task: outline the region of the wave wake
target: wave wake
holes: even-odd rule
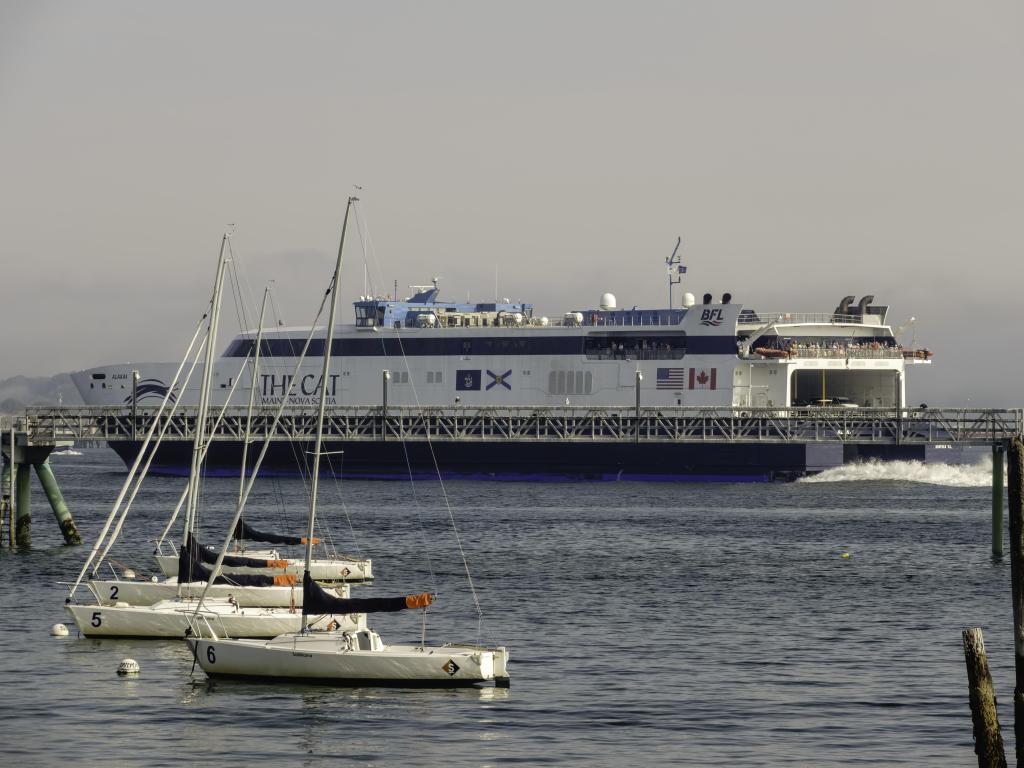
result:
[[[823,471],[816,475],[801,478],[796,482],[807,483],[855,482],[862,481],[891,481],[912,482],[951,487],[987,487],[991,486],[992,466],[991,457],[983,457],[978,463],[958,465],[915,461],[896,461],[886,462],[875,460],[844,465]]]

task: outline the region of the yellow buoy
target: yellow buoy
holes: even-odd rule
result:
[[[841,555],[842,558],[847,559],[851,557],[851,554],[848,552],[843,552]]]

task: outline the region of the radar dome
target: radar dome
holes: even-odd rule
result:
[[[601,310],[614,310],[616,307],[616,297],[611,293],[604,293],[601,297],[600,304]]]
[[[695,305],[695,296],[691,293],[687,292],[683,294],[682,303],[683,307],[689,308]]]

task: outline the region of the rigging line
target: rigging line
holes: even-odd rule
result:
[[[238,266],[235,276],[237,282],[239,293],[244,293],[248,295],[248,302],[243,296],[241,300],[244,324],[242,326],[243,331],[250,328],[249,322],[244,313],[247,306],[256,306],[255,295],[247,274],[242,267],[240,260],[237,262]],[[233,250],[229,239],[229,252],[232,256],[232,263],[235,264]]]
[[[69,590],[68,600],[71,600],[98,552],[115,518],[120,505],[124,498],[142,461],[143,456],[173,390],[177,383],[182,371],[194,345],[202,332],[203,325],[207,316],[206,312],[200,319],[180,365],[168,387],[160,406],[138,453],[99,535],[76,580]]]
[[[220,573],[222,564],[231,540],[233,531],[237,525],[256,479],[260,468],[271,443],[271,438],[277,429],[294,385],[295,377],[293,377],[282,396],[282,400],[275,412],[274,418],[268,430],[268,435],[262,446],[243,494],[238,503],[232,521],[229,526],[220,552],[212,570],[212,574],[197,602],[192,618],[197,619],[209,587]],[[316,323],[322,314],[328,299],[336,288],[334,279],[324,295],[308,334],[295,370],[299,370],[310,347],[315,330]]]
[[[441,475],[435,451],[428,430],[425,437],[439,485],[448,515],[452,530],[458,546],[463,563],[474,606],[478,615],[478,619],[482,621],[483,612],[475,586],[465,551],[463,547],[445,483]],[[396,328],[394,332],[395,337],[398,341],[399,347],[407,373],[411,372],[409,366],[408,359],[404,349],[401,330]],[[422,405],[418,396],[413,378],[410,375],[410,382],[413,396],[418,412],[422,413]],[[356,205],[357,222],[362,209]],[[382,336],[381,341],[384,347],[384,341]],[[369,234],[366,238],[369,242]],[[405,443],[403,438],[403,448]]]
[[[119,519],[94,569],[94,573],[100,566],[109,553],[120,534],[131,507],[147,475],[161,443],[169,427],[180,403],[180,399],[175,401],[164,423],[141,472],[140,472],[132,492],[123,508]],[[198,363],[199,356],[203,351],[206,343],[205,339],[197,350],[187,375],[182,384],[182,390],[186,389]]]

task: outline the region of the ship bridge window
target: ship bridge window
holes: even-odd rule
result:
[[[587,337],[585,343],[585,353],[588,359],[596,359],[663,360],[684,358],[686,349],[686,336],[683,334],[657,335],[637,334],[593,335]]]

